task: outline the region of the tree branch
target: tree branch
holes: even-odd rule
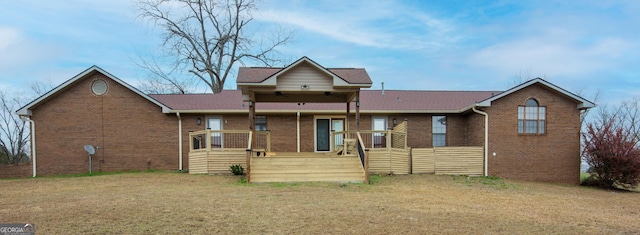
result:
[[[256,46],[251,39],[245,35],[244,29],[252,20],[251,11],[257,8],[254,0],[143,0],[139,5],[140,17],[145,18],[164,28],[165,32],[162,45],[176,56],[180,58],[176,62],[189,67],[188,72],[206,83],[215,94],[221,92],[228,77],[237,62],[243,63],[245,59],[268,65],[280,60],[270,58],[276,53],[276,48],[285,44],[291,39],[291,33],[283,37],[279,34],[272,44],[264,48],[255,49]],[[180,12],[182,11],[187,13],[181,17],[173,16],[169,11]],[[168,7],[170,2],[174,7]]]

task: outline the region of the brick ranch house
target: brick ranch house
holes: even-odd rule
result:
[[[89,145],[96,146],[91,167],[94,171],[111,171],[157,169],[187,170],[191,173],[229,173],[229,165],[239,164],[247,168],[251,182],[282,181],[366,181],[366,173],[487,175],[524,180],[578,184],[580,167],[580,112],[596,105],[538,77],[505,91],[368,90],[372,83],[365,69],[354,68],[326,68],[305,56],[288,66],[280,68],[243,67],[238,70],[237,90],[226,90],[218,94],[145,94],[95,65],[89,68],[18,110],[18,114],[31,120],[35,134],[32,169],[29,175],[50,175],[89,172],[89,156],[82,146]]]

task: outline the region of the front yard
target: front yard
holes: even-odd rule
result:
[[[31,179],[0,180],[0,223],[33,223],[38,234],[129,234],[184,233],[207,234],[401,234],[467,233],[518,234],[526,233],[547,234],[640,234],[640,193],[609,191],[583,187],[504,180],[500,179],[423,175],[372,177],[373,185],[326,183],[269,184],[240,184],[237,177],[197,175],[167,172],[147,173],[130,173],[85,177],[51,177]]]

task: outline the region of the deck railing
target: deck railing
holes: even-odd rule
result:
[[[194,152],[201,151],[212,151],[235,150],[245,150],[252,138],[250,131],[246,130],[214,130],[206,129],[208,130],[192,131],[189,133],[190,147],[190,151]],[[253,146],[254,149],[264,149],[266,152],[270,150],[270,131],[255,131],[256,139],[255,137],[256,142]]]
[[[331,138],[332,146],[339,146],[343,144],[343,139],[356,139],[360,135],[361,142],[365,148],[370,149],[385,149],[389,148],[400,149],[407,149],[407,132],[402,132],[390,130],[382,131],[366,130],[362,130],[358,132],[350,132],[348,137],[346,132],[333,132],[332,134],[333,138]]]
[[[350,155],[356,155],[359,157],[363,171],[365,175],[364,183],[368,184],[369,180],[368,174],[369,168],[369,148],[366,148],[365,143],[360,132],[352,132],[348,134],[345,132],[333,132],[332,134],[331,143],[334,147],[334,151],[342,151],[342,154],[348,153]],[[352,145],[354,149],[350,149]]]

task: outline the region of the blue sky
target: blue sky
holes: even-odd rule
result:
[[[599,104],[617,104],[621,101],[640,96],[640,13],[640,1],[398,1],[320,0],[316,1],[296,0],[261,1],[259,11],[254,13],[254,27],[268,29],[275,24],[295,32],[294,41],[278,50],[288,63],[305,55],[326,67],[364,67],[374,82],[373,89],[380,89],[380,83],[384,81],[386,89],[455,90],[504,90],[514,85],[514,76],[541,77],[570,91],[579,93],[589,100],[600,91]],[[35,81],[50,82],[57,85],[95,64],[133,85],[137,84],[146,77],[146,72],[132,62],[140,56],[144,57],[160,53],[160,29],[139,18],[133,2],[121,0],[98,1],[72,0],[57,1],[41,0],[19,1],[0,0],[0,89],[29,94],[29,84]],[[235,86],[235,79],[231,78],[224,87],[232,90]]]

